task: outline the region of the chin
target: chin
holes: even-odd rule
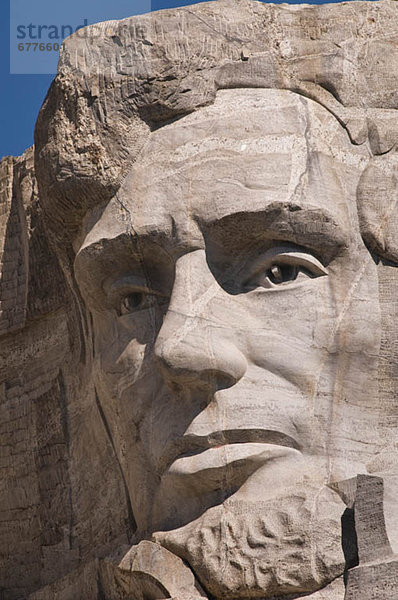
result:
[[[220,505],[210,508],[198,519],[178,529],[153,534],[154,540],[187,562],[206,591],[217,600],[236,600],[242,598],[258,598],[267,599],[317,591],[343,574],[345,569],[345,560],[342,547],[341,520],[346,507],[340,497],[328,487],[310,487],[285,490],[268,501],[245,501],[233,496]]]

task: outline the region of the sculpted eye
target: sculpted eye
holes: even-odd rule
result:
[[[244,286],[247,291],[258,287],[269,288],[274,288],[289,283],[302,281],[327,275],[328,271],[317,258],[314,257],[311,253],[289,247],[283,246],[269,249],[255,261],[251,268],[253,273],[246,281]]]
[[[119,311],[120,315],[125,315],[140,311],[145,309],[161,307],[168,304],[168,297],[154,293],[137,291],[138,292],[133,292],[125,296],[121,301]]]
[[[122,299],[120,310],[121,315],[130,313],[144,307],[144,304],[147,298],[147,295],[141,292],[137,292],[129,295]]]
[[[292,281],[296,280],[299,273],[299,267],[295,265],[283,264],[275,264],[266,272],[266,276],[273,284],[277,285],[288,281]]]

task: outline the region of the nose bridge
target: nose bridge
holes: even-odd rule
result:
[[[199,313],[204,303],[210,301],[220,290],[218,283],[214,278],[207,264],[205,249],[199,249],[181,256],[176,262],[175,279],[171,300],[171,304],[177,311],[180,304],[191,315]]]
[[[225,294],[214,278],[208,267],[204,250],[197,250],[178,259],[176,266],[175,281],[169,308],[155,345],[155,352],[161,364],[163,372],[168,380],[189,382],[197,384],[202,383],[225,387],[232,385],[240,379],[246,370],[246,359],[235,345],[232,338],[232,331],[217,324],[212,314],[212,305],[216,297],[220,302],[220,296]],[[226,295],[226,305],[228,300]]]

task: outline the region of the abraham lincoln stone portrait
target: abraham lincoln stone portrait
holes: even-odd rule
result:
[[[35,149],[1,162],[2,242],[1,300],[3,469],[1,537],[1,592],[4,599],[210,600],[296,600],[393,600],[398,598],[397,361],[398,276],[397,159],[398,124],[397,67],[398,13],[392,0],[318,6],[277,6],[249,0],[220,0],[88,27],[65,40],[57,74],[36,122]]]

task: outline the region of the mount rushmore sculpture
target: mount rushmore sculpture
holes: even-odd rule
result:
[[[398,170],[398,7],[388,0],[315,6],[266,4],[252,0],[220,0],[89,26],[64,41],[57,75],[44,102],[36,125],[35,146],[19,158],[4,158],[0,165],[1,295],[1,457],[0,590],[4,599],[160,600],[239,599],[388,600],[398,599],[398,366]]]

